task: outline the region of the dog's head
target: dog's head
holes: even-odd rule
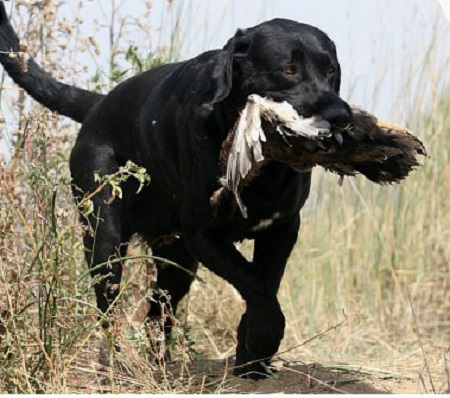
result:
[[[288,101],[301,116],[308,117],[319,115],[333,124],[347,124],[351,117],[351,110],[348,104],[339,97],[341,74],[334,43],[323,31],[311,26],[284,19],[275,19],[245,30],[238,30],[234,37],[230,39],[221,53],[213,74],[215,89],[211,105],[227,100],[238,106],[244,105],[248,95],[253,94],[271,98],[276,101]]]

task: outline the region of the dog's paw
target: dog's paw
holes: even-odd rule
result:
[[[239,377],[254,380],[260,380],[272,377],[276,374],[276,369],[270,366],[270,361],[256,361],[254,362],[239,366],[239,365],[235,367],[233,374]]]

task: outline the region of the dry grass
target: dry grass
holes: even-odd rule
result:
[[[142,330],[142,311],[151,286],[150,261],[136,258],[142,249],[137,242],[129,254],[137,259],[127,263],[123,293],[120,300],[117,325],[112,336],[101,336],[90,278],[81,276],[85,273],[80,228],[70,194],[67,156],[75,135],[75,128],[31,103],[5,78],[1,94],[2,108],[7,120],[2,122],[3,136],[13,148],[12,157],[0,159],[0,392],[52,393],[105,392],[189,393],[243,391],[286,392],[381,392],[441,392],[449,390],[450,286],[450,161],[450,99],[436,92],[432,99],[432,113],[414,108],[409,126],[424,142],[431,157],[399,187],[378,187],[360,178],[345,180],[342,188],[338,186],[336,177],[317,170],[309,203],[303,212],[303,224],[298,244],[288,266],[280,293],[280,300],[287,317],[287,330],[280,352],[282,370],[277,379],[257,383],[228,379],[232,362],[225,361],[235,350],[235,329],[243,308],[243,302],[232,288],[203,268],[199,274],[205,283],[196,281],[178,316],[174,348],[175,363],[156,363],[148,357],[149,343]],[[58,71],[69,66],[73,49],[59,47],[48,38],[34,34],[32,47],[46,54],[46,64]],[[119,357],[124,369],[103,368],[98,361],[99,342],[106,339],[103,346],[108,355],[112,340],[123,348]],[[428,79],[427,69],[434,63],[432,48],[424,65],[421,79]],[[42,31],[44,19],[36,19],[28,28],[32,33]],[[44,23],[57,21],[57,13],[48,13]],[[246,242],[241,249],[249,255],[252,245]],[[324,367],[305,366],[313,362],[321,363]]]

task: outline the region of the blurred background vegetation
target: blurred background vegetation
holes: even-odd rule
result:
[[[384,58],[375,59],[377,84],[363,96],[352,80],[351,69],[344,72],[344,96],[371,111],[379,109],[386,113],[386,107],[376,105],[390,94],[392,122],[405,122],[424,142],[431,157],[399,187],[378,187],[360,178],[346,179],[340,188],[335,177],[316,169],[312,194],[304,211],[300,238],[290,260],[279,297],[287,318],[287,330],[280,352],[282,358],[304,362],[374,364],[395,371],[415,374],[423,391],[443,391],[449,387],[450,289],[450,92],[442,76],[448,76],[450,55],[448,39],[430,39],[425,50],[418,52],[415,67],[407,62],[399,71],[403,78],[388,92],[383,77],[391,68],[390,37],[380,37],[374,46],[383,50]],[[175,337],[175,358],[183,365],[177,373],[166,373],[170,366],[147,361],[148,344],[142,328],[142,308],[151,288],[152,262],[140,258],[127,263],[116,342],[126,348],[120,354],[130,373],[119,374],[98,365],[98,342],[100,337],[91,282],[85,275],[81,231],[71,197],[68,157],[78,126],[43,109],[16,87],[2,71],[0,98],[0,392],[55,393],[86,392],[228,392],[223,374],[212,380],[196,377],[187,364],[193,359],[200,363],[207,358],[227,359],[235,350],[237,324],[244,307],[241,299],[232,288],[203,268],[199,274],[206,283],[196,282],[179,315]],[[89,5],[74,1],[68,13],[62,0],[38,2],[15,1],[12,9],[14,24],[32,54],[54,76],[104,93],[127,77],[151,67],[183,58],[189,51],[184,48],[189,26],[196,17],[194,1],[142,2],[139,14],[118,1],[97,2],[101,12],[88,31],[81,28]],[[205,24],[203,30],[189,35],[206,47],[220,29]],[[137,240],[128,254],[146,252]],[[320,331],[344,321],[343,325],[320,336]],[[243,252],[250,253],[251,241],[240,245]],[[260,15],[270,17],[270,2],[263,2],[267,10]],[[94,34],[101,31],[107,39],[99,42]],[[317,335],[308,345],[302,343]],[[434,36],[443,31],[432,29]]]

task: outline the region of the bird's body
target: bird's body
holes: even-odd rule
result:
[[[254,94],[249,96],[248,100],[228,138],[224,142],[220,158],[224,175],[221,180],[223,187],[233,193],[242,214],[246,217],[246,208],[240,197],[240,190],[258,174],[261,167],[269,160],[281,162],[301,171],[307,170],[317,165],[343,176],[351,176],[362,174],[370,180],[379,184],[386,184],[399,182],[405,178],[413,168],[418,166],[417,155],[426,155],[426,150],[422,142],[405,127],[378,120],[377,117],[359,108],[352,108],[352,120],[347,126],[332,128],[329,123],[318,116],[306,118],[301,117],[288,102],[277,102]],[[216,202],[220,196],[215,195]]]

